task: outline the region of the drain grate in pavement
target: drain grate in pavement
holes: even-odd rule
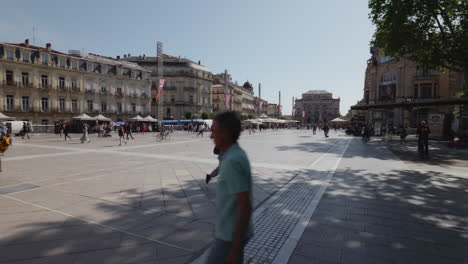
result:
[[[19,184],[11,186],[3,187],[0,188],[0,195],[2,195],[14,193],[21,191],[33,189],[41,187],[41,186],[33,184],[27,183],[23,183],[25,184]]]

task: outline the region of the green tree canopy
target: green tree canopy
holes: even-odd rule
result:
[[[187,119],[191,119],[192,117],[192,112],[186,112],[185,115],[186,120]]]
[[[209,114],[206,112],[202,112],[201,116],[202,120],[203,118],[204,120],[209,118]]]
[[[369,0],[370,18],[377,28],[371,44],[383,49],[386,55],[397,57],[405,56],[417,62],[423,66],[436,69],[445,68],[464,72],[466,82],[468,79],[468,0]]]

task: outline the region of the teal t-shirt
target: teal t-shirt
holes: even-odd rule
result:
[[[252,181],[250,164],[247,156],[244,150],[241,149],[237,143],[231,146],[224,154],[219,166],[219,172],[216,195],[216,230],[215,234],[216,238],[226,241],[231,241],[234,239],[234,235],[238,213],[238,209],[236,193],[248,192],[252,203]],[[248,238],[253,232],[252,223],[250,220],[249,226],[249,230],[245,237]]]

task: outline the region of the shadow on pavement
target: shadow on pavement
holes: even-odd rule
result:
[[[352,150],[345,153],[342,168],[336,171],[327,189],[311,219],[289,263],[411,263],[465,263],[468,259],[468,205],[466,195],[468,179],[436,171],[421,172],[403,168],[380,168],[379,163],[369,164],[367,160],[355,161],[356,153],[380,147],[374,144],[367,145],[356,141],[349,146]],[[388,150],[386,155],[373,157],[378,160],[389,160]]]

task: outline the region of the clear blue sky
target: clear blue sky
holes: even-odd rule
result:
[[[240,84],[247,80],[254,84],[256,96],[258,83],[262,82],[262,98],[274,103],[278,103],[278,90],[282,93],[283,114],[291,114],[292,96],[300,97],[303,92],[313,89],[328,90],[341,99],[341,114],[346,114],[350,106],[362,98],[366,61],[369,57],[369,44],[374,28],[368,18],[367,1],[363,0],[289,0],[238,0],[234,1],[212,0],[173,0],[169,1],[143,0],[87,0],[75,1],[53,0],[16,0],[2,3],[2,10],[0,18],[0,42],[21,42],[28,37],[32,42],[32,28],[37,26],[36,43],[41,46],[50,41],[55,49],[65,52],[74,49],[114,57],[123,53],[156,55],[156,41],[163,41],[167,54],[184,56],[196,61],[200,60],[215,74],[227,69]]]

